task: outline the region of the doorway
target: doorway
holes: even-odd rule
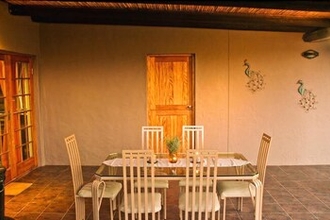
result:
[[[176,136],[180,138],[182,137],[182,125],[193,125],[195,122],[195,80],[194,65],[195,59],[193,54],[185,54],[181,55],[151,55],[147,56],[147,109],[148,125],[160,126],[164,126],[164,138]],[[181,149],[182,152],[185,149]]]
[[[37,166],[37,151],[35,133],[35,131],[33,97],[33,57],[28,55],[19,55],[0,51],[0,155],[1,163],[6,169],[6,182],[8,182],[23,175]]]

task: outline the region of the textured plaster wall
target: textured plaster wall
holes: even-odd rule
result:
[[[39,25],[35,23],[32,23],[30,19],[26,17],[20,16],[11,16],[8,12],[8,6],[4,2],[0,2],[0,49],[20,53],[31,54],[35,55],[39,54]]]
[[[328,159],[330,138],[327,134],[329,118],[329,83],[330,57],[329,42],[317,43],[304,43],[301,39],[302,33],[282,33],[196,29],[108,26],[68,25],[41,25],[41,46],[42,50],[41,67],[42,120],[44,124],[46,157],[46,164],[67,164],[63,141],[63,137],[72,133],[77,135],[84,164],[99,164],[107,153],[125,148],[140,148],[140,127],[146,124],[146,55],[151,54],[182,53],[194,53],[196,57],[196,123],[205,125],[206,147],[222,151],[235,151],[243,153],[255,163],[258,146],[262,132],[268,132],[273,138],[269,164],[324,164],[329,163]],[[307,113],[298,104],[300,97],[296,83],[300,78],[305,82],[305,87],[313,90],[318,100],[317,109]],[[266,83],[264,90],[253,93],[246,87],[247,77],[244,73],[245,68],[243,64],[244,59],[248,60],[252,69],[259,71],[264,75]],[[302,57],[301,53],[308,49],[316,49],[321,55],[312,61]]]
[[[64,147],[63,137],[72,133],[76,134],[80,145],[83,164],[99,164],[107,153],[127,148],[139,149],[141,141],[140,132],[141,126],[147,124],[146,111],[146,58],[147,54],[186,53],[196,53],[196,120],[198,124],[204,124],[206,131],[206,144],[216,149],[226,150],[227,82],[227,31],[161,28],[122,27],[110,26],[41,25],[41,42],[42,54],[40,72],[41,88],[44,129],[50,135],[45,135],[46,164],[56,164],[67,163],[66,155],[63,155]]]
[[[328,154],[330,153],[330,138],[328,134],[329,126],[329,99],[330,41],[319,43],[304,43],[301,39],[301,34],[253,32],[246,32],[232,31],[230,35],[230,85],[229,90],[230,96],[229,107],[230,117],[229,122],[230,127],[229,144],[231,151],[243,151],[251,159],[257,149],[257,142],[256,133],[267,132],[273,136],[273,140],[269,164],[329,164]],[[265,90],[254,93],[247,92],[245,86],[248,78],[242,74],[244,69],[241,65],[244,59],[248,59],[252,69],[259,70],[265,75],[266,85]],[[299,79],[304,81],[306,89],[312,90],[317,96],[317,109],[306,112],[297,104],[301,96],[297,91],[298,85],[296,84]],[[301,53],[309,48],[319,51],[320,56],[311,60],[302,57]]]

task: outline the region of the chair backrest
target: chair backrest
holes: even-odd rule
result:
[[[267,164],[268,158],[271,142],[271,137],[268,135],[264,133],[262,136],[259,149],[257,160],[257,168],[259,175],[259,180],[264,184],[265,177]]]
[[[183,150],[194,149],[204,149],[204,126],[200,125],[184,125],[182,128],[182,144]]]
[[[141,220],[144,212],[152,214],[152,219],[155,219],[155,189],[154,164],[155,158],[152,150],[122,150],[123,160],[123,181],[124,199],[125,215],[125,219],[128,219],[128,215],[129,213]],[[152,210],[144,210],[144,207],[149,207],[151,203]],[[151,197],[147,195],[150,193]]]
[[[142,126],[142,136],[141,134],[142,140],[142,149],[151,150],[152,150],[156,153],[164,153],[163,145],[164,141],[163,134],[164,134],[163,130],[163,126]]]
[[[82,168],[81,163],[79,151],[75,135],[74,134],[69,136],[64,139],[65,141],[68,154],[69,158],[71,171],[73,184],[74,192],[76,194],[84,183],[83,180]]]
[[[204,213],[205,219],[214,219],[215,215],[216,209],[221,207],[216,207],[216,202],[218,199],[216,191],[217,175],[217,170],[216,166],[218,158],[218,155],[217,151],[211,150],[199,150],[194,149],[190,150],[187,150],[187,154],[186,159],[187,159],[185,192],[185,206],[186,204],[185,212],[185,216],[187,220],[189,211],[191,215],[191,219],[201,219],[202,213]]]

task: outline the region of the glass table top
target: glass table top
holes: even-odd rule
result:
[[[217,167],[218,171],[217,171],[219,178],[226,178],[252,179],[258,175],[256,168],[250,163],[247,160],[242,154],[236,153],[219,153],[219,158],[220,162]],[[156,154],[156,160],[160,163],[156,165],[155,163],[155,177],[167,179],[179,179],[185,177],[186,167],[179,164],[170,164],[165,162],[168,160],[168,154]],[[120,164],[120,160],[122,156],[121,153],[110,153],[105,160],[96,171],[95,175],[101,178],[110,179],[122,179],[123,168]],[[185,154],[178,154],[179,161],[186,160]],[[119,164],[117,163],[114,163],[119,161]],[[164,164],[164,166],[159,164]]]

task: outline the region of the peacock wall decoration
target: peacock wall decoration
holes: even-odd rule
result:
[[[257,92],[255,91],[261,90],[265,88],[265,84],[264,75],[261,74],[260,71],[258,71],[250,70],[250,65],[247,61],[247,59],[245,59],[244,62],[244,66],[246,66],[245,73],[245,74],[249,79],[248,83],[247,81],[247,87],[253,92]]]
[[[300,106],[306,110],[304,111],[308,111],[307,112],[312,109],[316,109],[316,106],[315,106],[317,102],[316,100],[316,96],[312,91],[305,89],[304,84],[302,80],[298,80],[297,83],[298,85],[299,83],[298,92],[301,96],[300,100],[299,101]]]

